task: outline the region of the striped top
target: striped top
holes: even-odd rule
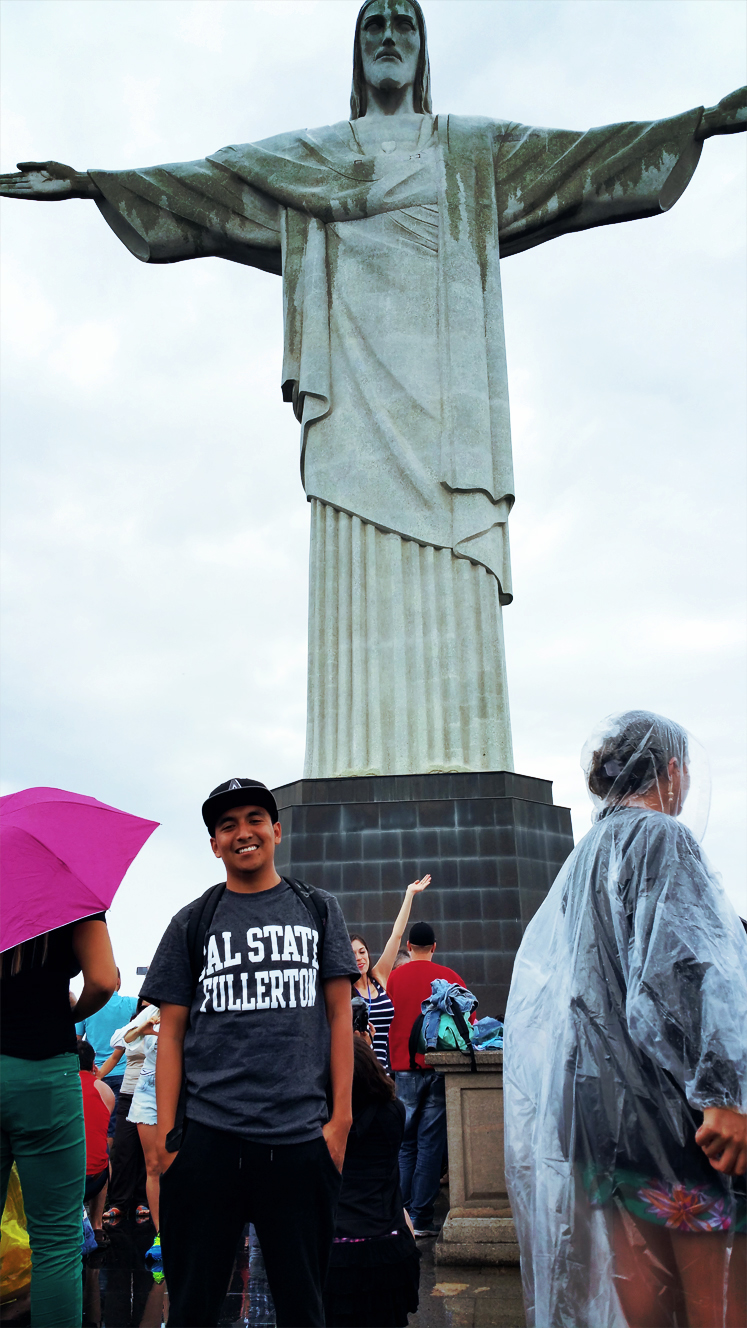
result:
[[[376,996],[371,997],[369,1008],[369,1021],[374,1026],[375,1034],[373,1045],[373,1050],[384,1069],[389,1072],[390,1068],[388,1039],[390,1026],[394,1017],[394,1005],[384,989],[373,977],[370,981],[376,992]]]

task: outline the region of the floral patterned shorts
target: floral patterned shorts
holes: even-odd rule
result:
[[[709,1232],[747,1231],[747,1208],[743,1192],[730,1192],[720,1185],[697,1182],[674,1182],[625,1170],[615,1170],[611,1176],[598,1176],[587,1171],[584,1176],[584,1186],[594,1206],[601,1206],[616,1196],[633,1215],[648,1222],[676,1231],[696,1233]]]

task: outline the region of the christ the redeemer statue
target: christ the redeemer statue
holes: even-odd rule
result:
[[[55,162],[19,163],[21,174],[2,177],[0,193],[26,199],[91,198],[128,250],[143,262],[168,263],[211,255],[282,274],[284,305],[283,393],[301,423],[301,476],[312,509],[306,777],[513,769],[501,609],[512,600],[508,524],[514,493],[499,259],[573,231],[660,214],[677,202],[695,170],[704,138],[747,128],[744,89],[706,111],[701,106],[663,121],[615,124],[581,133],[528,127],[512,121],[432,114],[425,23],[417,0],[369,0],[356,19],[350,120],[222,150],[202,160],[136,170],[79,172]]]

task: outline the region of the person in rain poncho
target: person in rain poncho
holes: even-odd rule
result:
[[[570,856],[525,934],[516,961],[505,1021],[506,1174],[519,1238],[528,1324],[540,1328],[650,1328],[688,1324],[688,1328],[736,1328],[746,1322],[744,1175],[747,1153],[747,941],[739,919],[703,856],[696,837],[679,818],[697,765],[685,730],[658,715],[634,710],[606,722],[584,749],[582,760],[596,812],[595,824]]]

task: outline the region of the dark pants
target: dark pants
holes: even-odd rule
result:
[[[247,1142],[239,1136],[188,1121],[181,1148],[170,1168],[161,1177],[160,1217],[163,1264],[170,1299],[169,1328],[207,1328],[216,1324],[229,1283],[239,1237],[246,1221],[253,1221],[262,1250],[279,1328],[321,1328],[324,1324],[322,1293],[334,1232],[334,1221],[341,1180],[322,1137],[305,1144],[270,1146]]]
[[[399,1158],[400,1180],[404,1204],[416,1230],[428,1228],[433,1220],[435,1203],[440,1187],[441,1163],[447,1136],[445,1093],[445,1077],[432,1070],[396,1072],[395,1076],[397,1095],[406,1108],[405,1130]]]
[[[114,1136],[115,1126],[116,1109],[122,1086],[124,1074],[123,1073],[107,1076],[101,1081],[113,1090],[115,1098],[115,1103],[111,1113],[108,1129],[108,1138],[110,1139]]]
[[[87,1174],[85,1180],[84,1203],[97,1196],[101,1191],[109,1179],[109,1166],[107,1165],[101,1172],[92,1174]]]
[[[117,1207],[126,1212],[134,1204],[147,1206],[145,1161],[136,1123],[128,1122],[127,1117],[132,1101],[132,1094],[119,1093],[115,1109],[115,1127],[111,1155],[111,1177],[108,1198],[108,1207]]]

